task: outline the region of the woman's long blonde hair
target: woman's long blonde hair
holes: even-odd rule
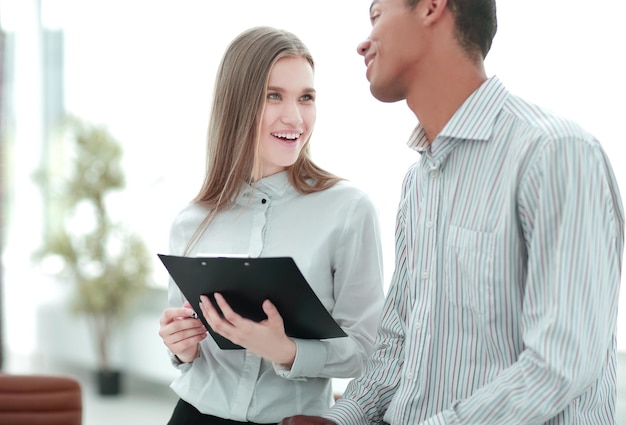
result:
[[[259,155],[260,124],[265,105],[267,85],[272,68],[279,59],[287,57],[301,57],[306,59],[314,70],[314,61],[309,51],[299,38],[290,32],[269,27],[256,27],[243,32],[232,41],[225,52],[217,72],[208,131],[207,159],[205,180],[194,202],[205,207],[210,211],[189,244],[188,248],[195,243],[214,215],[229,206],[237,197],[245,183],[253,183],[260,178],[261,162]],[[309,135],[295,163],[288,168],[289,180],[296,190],[304,194],[316,192],[329,188],[342,179],[318,167],[310,158]]]

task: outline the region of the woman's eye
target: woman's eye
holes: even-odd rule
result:
[[[309,94],[306,94],[301,97],[302,102],[303,101],[314,101],[315,99],[313,95]]]
[[[378,13],[376,14],[371,15],[370,20],[372,25],[373,24],[377,21],[376,20],[380,17],[380,14]]]
[[[281,99],[280,94],[276,93],[268,93],[267,98],[271,100],[279,100]]]

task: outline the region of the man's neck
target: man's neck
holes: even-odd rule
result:
[[[413,112],[424,129],[430,144],[434,140],[454,114],[470,95],[487,79],[482,62],[478,64],[473,63],[468,59],[457,60],[447,60],[444,66],[433,66],[417,78],[406,99],[409,107]]]

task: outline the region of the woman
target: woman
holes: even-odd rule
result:
[[[243,32],[228,46],[218,70],[208,134],[207,174],[199,195],[174,219],[170,236],[170,254],[190,256],[213,253],[266,257],[291,256],[319,298],[349,337],[327,340],[300,340],[286,336],[281,316],[268,299],[262,307],[269,319],[256,323],[238,316],[219,295],[214,295],[225,317],[220,316],[204,296],[201,305],[206,320],[215,332],[242,346],[246,350],[220,350],[198,319],[189,319],[193,312],[171,280],[169,288],[169,306],[161,317],[160,334],[181,374],[171,385],[180,398],[169,424],[276,423],[285,417],[299,413],[320,414],[332,404],[331,378],[350,378],[360,374],[373,347],[377,321],[383,302],[381,250],[377,215],[370,199],[361,191],[314,164],[310,157],[309,143],[316,116],[313,60],[308,50],[296,36],[288,32],[260,26]]]

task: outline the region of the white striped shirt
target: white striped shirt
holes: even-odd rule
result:
[[[598,142],[574,123],[555,116],[510,94],[494,76],[472,93],[430,145],[421,126],[417,127],[409,144],[423,155],[406,175],[396,226],[396,265],[379,330],[378,345],[365,374],[348,385],[344,398],[325,416],[342,425],[387,422],[393,424],[615,424],[616,370],[615,332],[623,246],[623,210],[617,186],[610,164]]]

